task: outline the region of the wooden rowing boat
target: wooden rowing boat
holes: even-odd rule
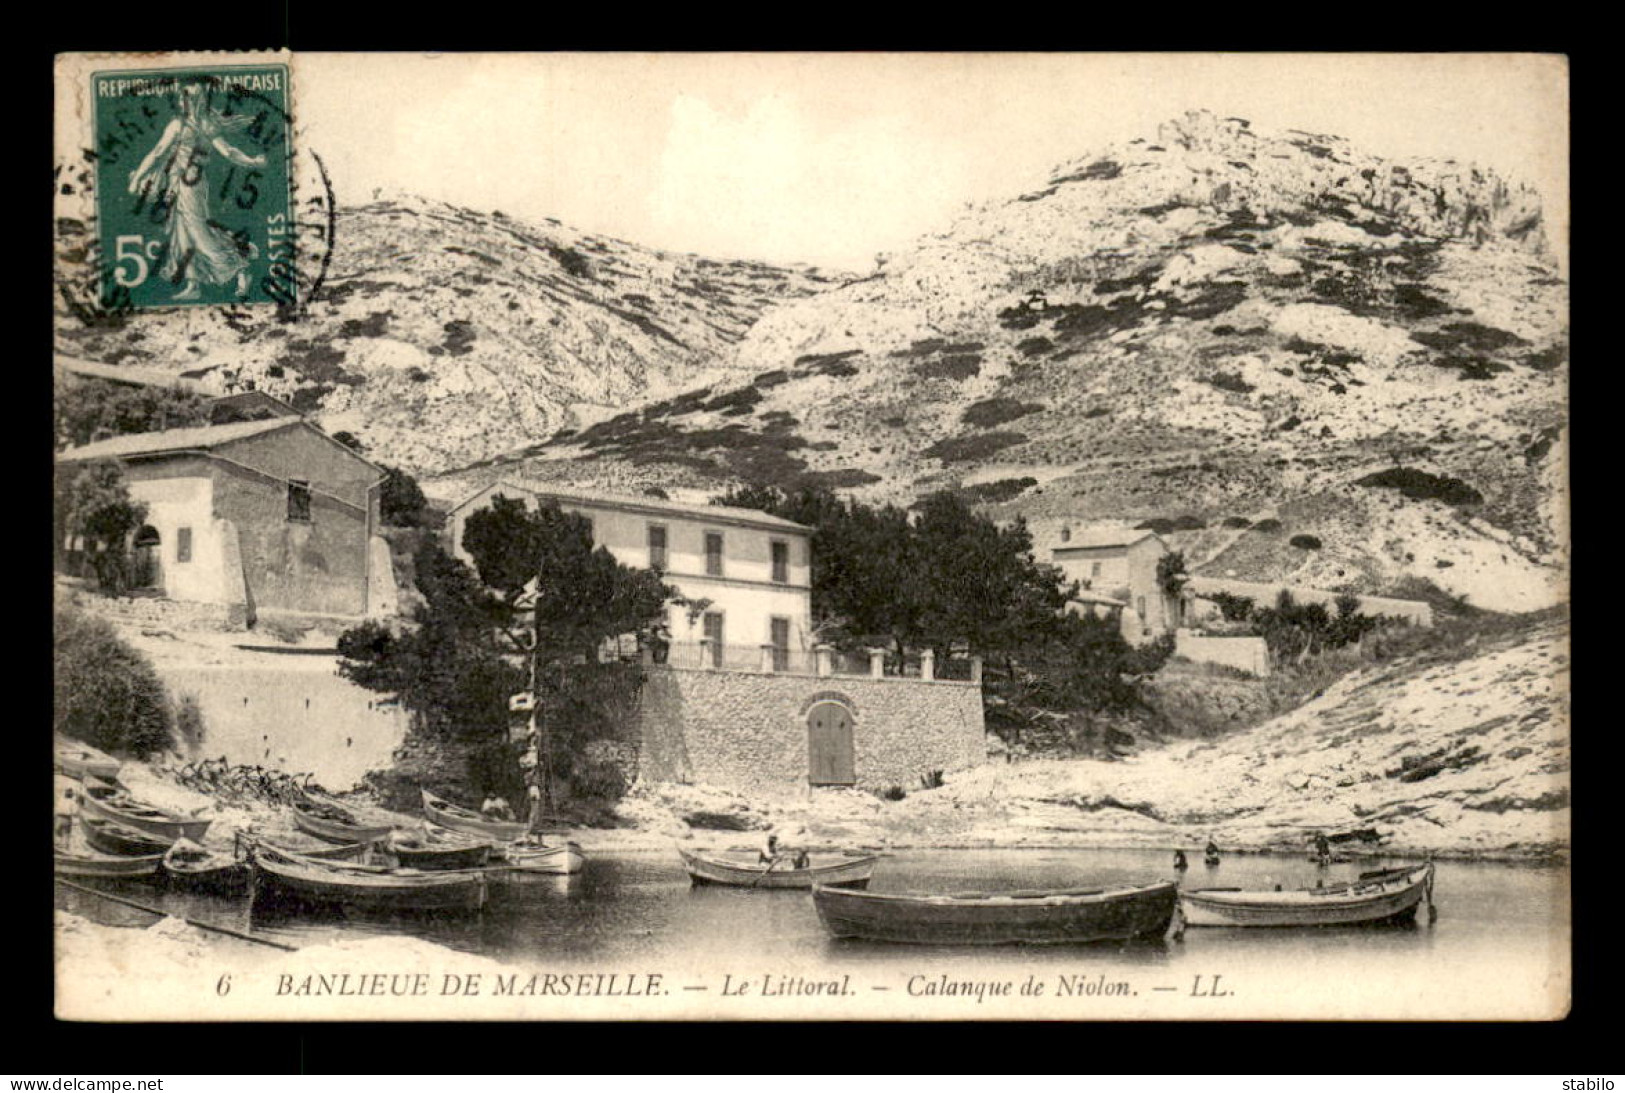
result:
[[[820,919],[835,937],[900,943],[950,945],[1042,944],[1082,943],[1162,937],[1170,925],[1178,900],[1177,886],[1171,882],[1063,891],[1029,891],[951,895],[914,895],[863,892],[846,888],[815,887],[811,893]]]
[[[105,854],[132,857],[161,855],[174,844],[175,840],[146,833],[124,824],[98,817],[81,815],[80,824],[91,847]]]
[[[235,853],[203,846],[188,839],[180,839],[167,849],[162,858],[163,869],[172,885],[190,890],[203,891],[219,894],[238,894],[247,889],[251,874],[250,866],[246,860]]]
[[[1182,914],[1188,926],[1296,927],[1395,924],[1414,920],[1419,903],[1430,898],[1434,872],[1432,863],[1370,872],[1351,882],[1332,886],[1278,891],[1207,888],[1181,893]]]
[[[501,860],[511,872],[551,875],[570,875],[580,872],[584,866],[586,857],[580,846],[575,841],[566,840],[549,845],[528,845],[522,842],[505,847],[501,852]]]
[[[869,882],[878,858],[874,856],[856,856],[849,854],[810,854],[808,868],[793,869],[786,860],[772,865],[742,858],[729,859],[720,855],[690,851],[679,847],[679,852],[693,884],[769,889],[807,889],[819,886],[849,888],[865,888]]]
[[[121,786],[88,776],[84,781],[83,806],[88,815],[112,821],[148,834],[158,836],[172,842],[183,837],[198,841],[202,840],[212,821],[160,808],[137,801]]]
[[[151,876],[157,872],[162,861],[162,853],[136,857],[117,855],[106,855],[90,850],[65,850],[59,847],[55,851],[54,872],[60,876],[122,878],[135,878]]]
[[[387,838],[394,829],[392,824],[372,825],[362,823],[352,812],[332,801],[307,795],[305,799],[293,803],[294,823],[299,830],[330,843],[343,844],[366,844]]]
[[[484,870],[424,872],[323,860],[282,852],[262,843],[251,844],[250,855],[257,881],[309,902],[331,904],[364,909],[414,912],[480,910],[487,901],[487,884]]]
[[[490,840],[482,841],[450,830],[433,828],[426,825],[423,833],[393,832],[385,845],[402,867],[431,871],[479,868],[485,866],[491,858],[494,848]]]
[[[95,748],[57,733],[54,737],[54,766],[57,771],[76,778],[94,777],[106,779],[115,779],[122,768],[120,761]]]
[[[421,790],[424,814],[432,822],[442,827],[487,839],[499,843],[512,843],[524,837],[529,831],[527,823],[491,820],[477,812],[452,803],[425,790]]]

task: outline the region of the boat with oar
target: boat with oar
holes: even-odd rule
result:
[[[386,839],[395,828],[390,824],[365,824],[353,812],[330,799],[308,793],[292,804],[295,826],[301,831],[330,843],[343,844],[369,843]]]
[[[953,945],[1070,944],[1120,940],[1161,938],[1167,931],[1178,903],[1178,890],[1173,882],[1056,891],[1026,891],[940,895],[877,893],[819,886],[812,890],[815,907],[826,928],[836,937],[911,944]]]
[[[425,818],[431,822],[445,828],[504,844],[516,842],[529,833],[529,825],[523,822],[492,820],[473,810],[454,804],[426,790],[420,790]]]
[[[90,847],[105,854],[131,857],[157,854],[161,855],[173,845],[176,840],[146,833],[124,824],[99,817],[80,815],[80,824]]]
[[[54,766],[57,771],[75,778],[95,777],[105,779],[115,779],[121,770],[120,761],[93,747],[57,733],[54,737]]]
[[[425,824],[420,832],[393,831],[382,847],[394,856],[401,867],[430,871],[481,868],[489,862],[495,848],[490,840],[481,840],[452,831]]]
[[[878,856],[850,854],[808,854],[806,866],[798,868],[788,856],[768,863],[741,858],[730,858],[714,853],[692,851],[679,847],[679,853],[693,885],[712,885],[766,889],[808,889],[818,886],[862,889],[869,884]]]
[[[224,895],[239,894],[247,890],[251,874],[250,866],[237,847],[230,851],[208,847],[184,838],[169,847],[162,857],[163,868],[171,884],[175,887]]]
[[[90,849],[65,849],[59,846],[55,850],[54,872],[59,876],[115,878],[139,878],[152,876],[158,872],[163,858],[162,854],[136,856],[108,855]]]
[[[1430,906],[1435,868],[1432,863],[1363,873],[1354,881],[1337,885],[1279,891],[1208,888],[1182,892],[1181,909],[1185,923],[1190,926],[1290,927],[1396,924],[1413,921],[1419,905],[1425,900]]]
[[[202,840],[213,820],[196,816],[203,808],[189,815],[136,801],[125,786],[88,776],[83,782],[84,788],[82,797],[85,815],[112,821],[145,833],[173,841],[183,837],[198,841]]]
[[[279,851],[263,843],[251,843],[248,850],[257,889],[276,889],[303,901],[363,909],[414,912],[480,910],[487,903],[487,881],[484,869],[429,872],[311,858]]]

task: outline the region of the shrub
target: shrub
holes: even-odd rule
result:
[[[1475,489],[1460,479],[1432,474],[1415,468],[1395,467],[1357,479],[1354,484],[1367,487],[1398,489],[1404,497],[1415,500],[1432,499],[1456,506],[1482,503],[1484,497]]]
[[[121,639],[109,622],[72,610],[57,610],[54,621],[54,728],[61,733],[101,749],[142,759],[171,747],[174,741],[174,714],[171,702],[153,666],[144,655]]]
[[[936,442],[921,453],[924,457],[940,459],[943,463],[978,459],[990,456],[1005,448],[1027,442],[1028,437],[1018,432],[996,432],[973,436],[949,438]]]
[[[396,468],[385,467],[385,475],[380,488],[380,513],[383,524],[398,527],[416,527],[423,526],[427,500],[416,480],[409,474]]]
[[[921,787],[928,790],[942,787],[944,783],[944,772],[940,769],[932,769],[923,773],[920,779]]]
[[[982,359],[977,353],[947,355],[936,359],[923,361],[916,364],[914,369],[917,375],[926,378],[939,378],[958,381],[970,378],[979,374]]]
[[[1282,522],[1278,519],[1274,518],[1264,518],[1252,524],[1252,530],[1266,533],[1280,531],[1283,526]]]
[[[1207,596],[1219,609],[1222,617],[1227,621],[1244,622],[1251,618],[1255,607],[1255,602],[1252,598],[1221,591]]]
[[[1289,541],[1290,545],[1305,550],[1320,550],[1323,544],[1319,538],[1308,534],[1300,534],[1292,537]]]
[[[1022,402],[1011,398],[996,397],[977,402],[966,408],[961,419],[965,424],[980,428],[999,425],[1045,409],[1042,404]]]
[[[1216,388],[1236,393],[1245,394],[1255,390],[1255,386],[1245,381],[1239,373],[1228,373],[1221,372],[1205,377],[1205,382]]]
[[[876,794],[884,800],[897,801],[903,800],[907,796],[907,792],[900,785],[893,785]]]
[[[1246,517],[1233,516],[1224,518],[1222,523],[1225,528],[1238,529],[1243,529],[1249,527],[1250,522]]]

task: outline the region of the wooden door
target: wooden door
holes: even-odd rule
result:
[[[809,782],[814,785],[851,785],[855,783],[855,773],[852,716],[846,708],[838,704],[823,702],[814,706],[808,716],[809,746]]]

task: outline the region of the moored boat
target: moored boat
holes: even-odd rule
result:
[[[525,836],[529,829],[527,823],[492,820],[473,810],[454,804],[426,790],[420,790],[424,813],[431,822],[442,827],[487,839],[499,843],[512,843]]]
[[[1352,882],[1336,885],[1280,891],[1207,888],[1181,892],[1181,912],[1187,926],[1289,927],[1396,924],[1414,920],[1418,906],[1426,899],[1430,902],[1434,872],[1432,862],[1414,866],[1368,872]]]
[[[387,838],[395,828],[389,824],[364,824],[354,813],[332,801],[307,794],[305,798],[293,804],[295,826],[301,831],[330,843],[343,844],[366,844]]]
[[[586,857],[579,844],[569,839],[545,845],[518,842],[502,849],[500,860],[510,872],[552,875],[569,875],[579,872],[584,866]]]
[[[484,870],[422,872],[311,858],[278,851],[261,842],[250,847],[250,860],[255,870],[256,883],[263,881],[265,887],[277,888],[305,901],[365,909],[415,912],[478,910],[485,905],[488,893]]]
[[[100,817],[82,815],[79,820],[86,838],[92,848],[105,854],[131,857],[154,855],[161,855],[174,844],[175,840],[147,833],[123,824]]]
[[[385,844],[385,848],[395,856],[401,867],[432,871],[479,868],[485,866],[491,858],[494,848],[492,843],[442,829],[437,831],[425,825],[425,829],[421,834],[395,830]]]
[[[68,850],[58,847],[55,851],[54,872],[60,876],[83,877],[130,878],[146,877],[157,873],[162,861],[162,853],[136,857],[119,855],[105,855],[92,850]]]
[[[1175,912],[1179,890],[1171,881],[1144,885],[1123,885],[1064,891],[1028,891],[950,895],[915,895],[865,892],[846,888],[814,887],[812,894],[819,917],[835,937],[900,943],[945,945],[1064,944],[1163,937]]]
[[[122,768],[120,761],[93,747],[57,733],[54,737],[54,764],[57,771],[75,778],[95,777],[106,779],[115,779]]]
[[[692,884],[771,889],[807,889],[819,886],[847,888],[864,888],[869,883],[878,857],[846,854],[811,854],[806,868],[795,868],[785,860],[770,864],[739,858],[731,859],[718,854],[690,851],[679,847],[679,852]]]
[[[246,890],[250,877],[250,867],[247,861],[235,853],[207,847],[187,839],[180,839],[167,849],[162,858],[163,868],[170,882],[177,887],[221,894],[235,894]]]
[[[149,805],[135,800],[124,787],[93,777],[86,777],[81,797],[85,814],[112,821],[145,833],[173,841],[183,837],[198,841],[202,840],[212,821]]]

